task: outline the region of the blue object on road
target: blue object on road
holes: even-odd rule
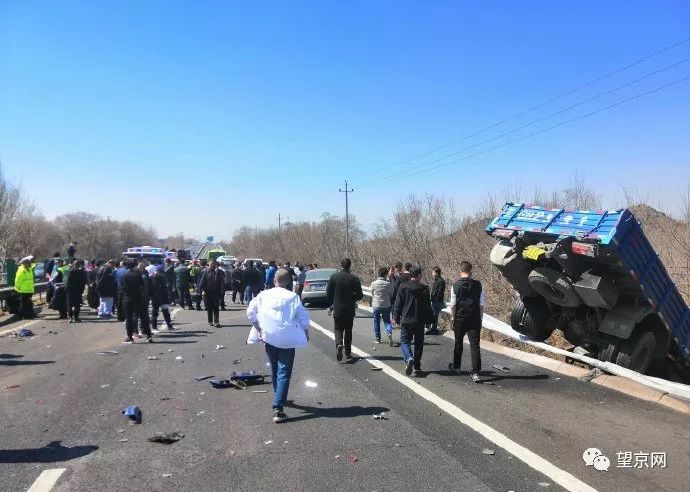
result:
[[[141,424],[142,420],[142,412],[138,406],[130,406],[126,408],[121,412],[131,420],[135,421],[137,424]]]
[[[29,337],[34,335],[32,331],[26,328],[19,331],[18,334],[19,337]]]

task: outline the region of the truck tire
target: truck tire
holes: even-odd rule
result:
[[[640,373],[645,373],[648,369],[653,361],[657,345],[655,336],[653,332],[648,330],[633,333],[631,337],[621,343],[620,349],[616,359],[616,364]]]
[[[543,341],[549,338],[554,328],[549,326],[550,310],[545,300],[538,297],[536,298],[521,298],[517,300],[511,314],[511,327],[516,331],[536,341]]]
[[[598,359],[603,362],[611,362],[616,363],[617,357],[619,353],[620,349],[620,340],[616,339],[602,339],[599,344]]]
[[[532,288],[544,298],[560,306],[573,308],[579,306],[582,302],[573,285],[566,275],[550,268],[538,267],[533,270],[529,276],[529,282]]]

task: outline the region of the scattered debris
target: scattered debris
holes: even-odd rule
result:
[[[171,400],[171,397],[164,397],[160,398],[160,401],[164,401]]]
[[[128,438],[123,438],[121,439],[117,440],[120,442],[128,442]]]
[[[539,482],[537,485],[542,487],[546,487],[550,486],[550,483],[544,482]]]
[[[273,441],[275,440],[267,440],[269,441],[264,441],[265,446],[266,445],[269,445],[275,442]]]
[[[205,354],[201,353],[200,356],[200,358],[205,358]]]
[[[388,420],[388,419],[385,412],[381,412],[380,414],[375,414],[373,415],[374,419],[381,420]]]
[[[197,416],[200,416],[204,414],[205,412],[206,411],[201,411],[197,413]]]
[[[196,379],[198,381],[200,381],[214,377],[213,375],[208,375],[204,376],[201,376],[193,378]]]
[[[484,448],[482,451],[483,454],[488,455],[495,455],[495,450],[487,448]]]
[[[179,405],[177,405],[174,407],[178,410],[182,411],[186,411],[186,407],[183,407]]]
[[[510,372],[510,368],[508,368],[508,367],[496,364],[495,363],[492,367],[503,372]]]
[[[118,353],[119,352],[114,350],[111,350],[107,351],[101,351],[97,352],[97,355],[117,355]]]
[[[160,360],[160,358],[156,356],[149,356],[148,355],[147,360]]]
[[[108,387],[111,385],[109,384],[104,384],[99,386],[103,389]]]
[[[266,366],[270,368],[271,366],[270,362],[268,362],[267,361]]]
[[[247,385],[244,381],[238,380],[221,380],[213,379],[209,381],[211,385],[215,388],[225,388],[234,387],[238,389],[246,389]]]
[[[161,475],[163,476],[162,477],[166,478],[174,476],[172,474],[166,473]]]
[[[169,351],[167,352],[171,352],[175,351],[171,348],[167,350]]]
[[[307,380],[306,382],[305,380],[305,386],[312,388],[316,387],[319,385],[315,382],[311,381]]]
[[[31,330],[24,328],[25,329],[21,329],[17,334],[17,336],[22,337],[30,337],[34,335],[34,334]]]
[[[349,462],[353,464],[358,462],[359,460],[357,456],[353,454],[349,454],[347,457],[347,459]]]
[[[400,448],[398,447],[403,447],[403,445],[398,443],[394,443],[396,444],[393,446]]]
[[[205,395],[205,392],[200,392],[199,395]]]
[[[254,390],[251,392],[256,393],[267,393],[267,390]]]
[[[129,420],[138,424],[141,424],[142,420],[142,414],[141,409],[137,406],[132,405],[126,408],[122,411],[123,415],[128,416]]]
[[[182,356],[179,356],[175,357],[175,360],[179,360],[180,362],[184,362],[184,360]]]
[[[124,430],[122,429],[118,429],[117,432],[120,433],[124,433]]]
[[[335,455],[335,458],[338,459],[342,456],[340,455]]]
[[[234,365],[236,365],[240,363],[242,361],[238,359],[239,360],[233,360],[232,363]]]
[[[372,367],[371,370],[374,371],[381,371],[384,369],[381,367]]]
[[[560,380],[563,378],[559,377],[555,377],[554,380]]]
[[[147,439],[150,442],[154,442],[164,444],[171,444],[180,440],[186,436],[182,433],[177,432],[165,433],[157,432],[151,437]]]
[[[216,350],[221,350],[226,348],[226,347],[220,344],[217,344],[216,346]]]
[[[17,384],[13,384],[11,385],[5,386],[4,389],[9,389],[18,388],[22,385]]]
[[[603,374],[602,370],[598,368],[593,368],[582,376],[578,378],[581,381],[589,382],[593,380],[595,378]]]
[[[289,442],[288,441],[284,441],[284,444],[288,444]]]

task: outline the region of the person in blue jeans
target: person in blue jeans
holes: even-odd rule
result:
[[[273,421],[278,424],[289,419],[283,410],[286,403],[295,355],[295,348],[307,345],[309,337],[309,316],[298,295],[286,288],[292,279],[291,273],[284,269],[280,269],[276,274],[274,281],[275,288],[262,291],[252,299],[247,309],[247,317],[258,333],[259,338],[265,343],[265,348],[271,367],[273,389],[274,393],[273,408]]]
[[[380,326],[382,317],[390,346],[393,347],[391,317],[391,299],[393,291],[393,285],[388,279],[389,270],[386,266],[378,269],[378,278],[370,284],[370,288],[372,296],[373,322],[374,335],[376,343],[381,343],[381,333]]]

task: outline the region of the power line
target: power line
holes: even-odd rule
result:
[[[669,70],[689,61],[690,61],[690,56],[677,62],[644,75],[634,80],[625,83],[607,91],[597,94],[589,98],[582,100],[554,113],[538,118],[518,127],[493,137],[453,152],[444,155],[433,160],[421,163],[404,170],[399,171],[383,177],[379,179],[386,179],[394,177],[422,167],[442,161],[448,158],[497,140],[538,123],[549,119],[564,113],[582,105],[588,103],[632,85],[662,72]]]
[[[511,140],[465,157],[452,161],[442,163],[427,169],[422,169],[407,175],[393,178],[385,181],[372,184],[367,186],[362,187],[366,189],[387,184],[391,182],[410,177],[427,172],[485,154],[489,152],[506,146],[510,144],[520,142],[560,127],[582,119],[590,117],[602,112],[651,94],[655,93],[672,86],[690,80],[690,75],[684,77],[645,92],[639,93],[634,96],[627,98],[610,105],[591,112],[570,119],[519,138]]]
[[[404,161],[389,164],[379,169],[381,171],[393,167],[403,165],[434,153],[438,151],[469,139],[514,119],[521,117],[556,101],[578,92],[603,80],[626,70],[684,44],[690,41],[689,37],[662,48],[650,54],[636,60],[624,66],[607,73],[575,88],[562,93],[543,102],[499,121],[463,137],[420,154]]]

